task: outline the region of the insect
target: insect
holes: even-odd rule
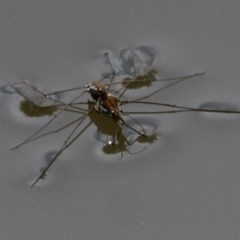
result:
[[[139,122],[130,116],[128,112],[121,110],[125,105],[136,104],[155,106],[162,109],[145,112],[132,112],[130,113],[147,114],[175,113],[182,112],[205,112],[226,113],[239,114],[240,111],[233,109],[226,109],[196,108],[157,102],[148,101],[147,99],[163,90],[188,79],[201,76],[205,73],[198,73],[181,77],[176,77],[164,79],[157,79],[154,69],[149,69],[138,75],[133,57],[135,53],[131,51],[130,57],[132,62],[133,76],[122,77],[121,81],[115,81],[117,72],[111,63],[112,72],[98,81],[93,82],[84,86],[46,93],[39,90],[27,82],[18,82],[11,85],[14,90],[35,106],[41,109],[48,110],[53,116],[50,120],[31,136],[13,148],[15,150],[23,145],[40,138],[60,131],[67,128],[72,127],[64,142],[49,163],[32,184],[31,187],[34,187],[38,181],[44,177],[49,169],[62,153],[84,133],[93,122],[99,128],[106,128],[100,132],[113,136],[104,146],[106,153],[110,148],[117,152],[123,152],[136,142],[153,142],[156,138],[156,134],[148,134]],[[134,84],[141,88],[147,83],[148,84],[155,82],[166,83],[165,85],[157,88],[150,93],[132,100],[125,98],[125,94],[128,88],[133,88]],[[56,118],[66,112],[76,113],[77,117],[73,120],[65,124],[60,127],[43,133],[43,130],[54,122]],[[63,101],[55,96],[61,94],[72,93],[73,91],[77,92],[76,96],[67,101]],[[136,135],[132,138],[129,138],[123,134],[122,129],[127,128]],[[92,101],[84,102],[78,101],[86,93],[90,94]],[[134,127],[125,120],[124,116],[130,117],[137,127]],[[110,127],[110,123],[115,125],[113,135],[108,131]],[[100,115],[103,121],[100,123],[96,120]],[[116,89],[110,89],[115,86],[121,86]],[[83,90],[80,94],[80,90]]]

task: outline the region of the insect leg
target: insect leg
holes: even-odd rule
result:
[[[57,153],[51,161],[44,169],[36,180],[31,184],[31,188],[35,186],[38,181],[45,175],[48,170],[57,159],[63,151],[67,149],[73,142],[77,140],[80,135],[83,134],[92,123],[91,120],[74,138],[69,142],[67,143],[65,142]]]

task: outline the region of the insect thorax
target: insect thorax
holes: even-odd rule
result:
[[[102,100],[97,101],[96,106],[97,106],[99,111],[100,111],[109,117],[113,119],[118,120],[120,119],[121,110],[119,106],[119,101],[114,95],[108,94],[107,93],[107,97],[104,99],[100,99]]]
[[[120,116],[121,110],[119,106],[119,99],[115,96],[107,92],[107,87],[101,82],[97,81],[87,85],[86,88],[87,88],[87,92],[89,92],[94,101],[96,101],[95,109],[98,111],[100,111],[109,117],[113,119],[119,120],[121,118]]]

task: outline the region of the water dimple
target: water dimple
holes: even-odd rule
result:
[[[152,66],[155,59],[155,56],[154,49],[150,47],[146,46],[139,46],[139,47],[132,49],[123,49],[120,53],[120,58],[122,70],[122,74],[133,76],[138,75],[142,75],[146,74]],[[134,61],[134,65],[133,67],[133,63]]]
[[[15,94],[16,93],[15,89],[14,89],[8,84],[0,86],[0,92],[1,92],[5,94],[10,94],[8,95]]]
[[[47,164],[51,163],[51,162],[58,152],[59,151],[53,150],[50,151],[46,153],[45,152],[44,159],[44,160],[46,163]]]
[[[27,100],[28,100],[38,107],[50,107],[56,104],[56,99],[58,102],[58,96],[53,95],[49,96],[40,90],[36,87],[32,85],[26,80],[19,82],[12,83],[11,86],[18,94],[22,96]]]
[[[214,101],[210,102],[206,102],[200,105],[199,107],[205,109],[210,109],[224,111],[239,111],[239,108],[238,108],[234,105],[230,103]]]
[[[115,56],[112,52],[106,52],[105,55],[106,57],[105,62],[111,66],[115,73],[115,75],[127,77],[131,77],[131,78],[139,75],[145,75],[150,71],[152,70],[154,61],[155,61],[156,55],[155,51],[152,47],[148,46],[138,46],[140,47],[132,48],[123,48],[120,52],[119,56]]]
[[[208,117],[220,119],[220,117],[225,119],[226,118],[234,118],[239,115],[240,111],[239,107],[231,103],[224,102],[218,101],[208,101],[210,102],[206,102],[199,105],[199,108],[205,110],[212,110],[213,112],[202,112],[202,114]],[[214,112],[215,110],[217,112]]]
[[[60,95],[51,94],[50,99],[46,97],[47,95],[39,90],[35,86],[31,85],[28,81],[24,80],[26,81],[21,81],[12,83],[9,87],[8,91],[11,92],[12,90],[16,94],[12,94],[11,98],[7,102],[9,111],[12,115],[14,119],[27,123],[34,124],[38,124],[44,122],[48,118],[52,116],[57,110],[57,108],[51,104],[55,104],[60,99]],[[31,119],[34,118],[34,121]],[[36,119],[39,118],[39,120]]]
[[[50,151],[49,151],[43,155],[41,163],[41,166],[39,167],[37,175],[30,181],[29,180],[29,184],[32,188],[32,185],[36,179],[45,169],[52,161],[58,152],[53,150],[52,150]],[[38,181],[34,187],[36,186],[39,187],[49,186],[54,180],[55,179],[55,175],[52,171],[50,175],[48,171],[38,180]]]

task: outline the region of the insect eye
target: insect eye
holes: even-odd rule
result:
[[[86,84],[85,87],[87,90],[88,92],[90,90],[91,86],[91,84]]]
[[[95,92],[99,91],[99,87],[98,89],[97,87],[93,85],[89,85],[89,90],[95,91]]]

